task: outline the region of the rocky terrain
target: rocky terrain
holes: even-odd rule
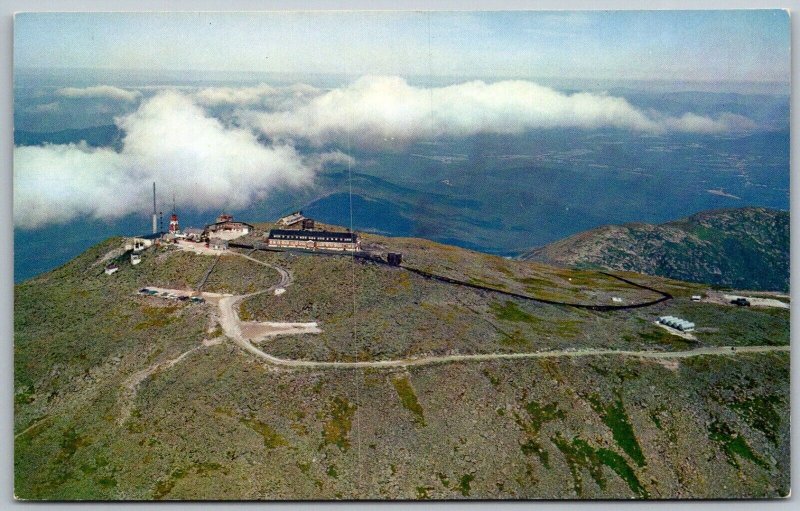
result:
[[[292,282],[282,294],[261,293],[242,300],[237,313],[245,321],[317,321],[322,333],[278,336],[257,344],[260,351],[288,360],[365,363],[360,366],[287,367],[246,352],[223,333],[217,304],[170,300],[136,293],[144,286],[193,290],[214,263],[203,291],[241,295],[277,284],[279,272],[232,253],[217,258],[165,246],[147,251],[137,267],[122,261],[119,273],[104,275],[99,261],[123,242],[110,238],[60,268],[15,286],[15,494],[21,499],[207,499],[714,498],[786,496],[789,491],[789,310],[691,301],[706,286],[632,273],[615,273],[673,297],[650,307],[610,311],[564,306],[426,278],[408,268],[537,299],[584,304],[641,303],[662,295],[592,270],[573,270],[491,256],[418,239],[365,235],[363,244],[376,252],[402,251],[405,269],[345,257],[249,251],[250,257],[289,272]],[[654,325],[655,318],[666,313],[697,322],[695,344]],[[455,357],[418,365],[380,366],[381,361],[424,360],[428,357]],[[544,357],[508,358],[542,352]]]
[[[789,285],[789,211],[750,207],[737,209],[723,209],[704,212],[676,221],[657,225],[637,223],[605,226],[580,233],[522,254],[521,259],[539,261],[560,265],[633,271],[683,280],[743,289],[788,291]]]

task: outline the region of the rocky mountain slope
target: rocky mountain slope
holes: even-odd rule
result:
[[[637,303],[661,296],[595,271],[557,268],[533,262],[510,260],[419,239],[364,235],[363,244],[377,253],[402,252],[405,269],[343,257],[255,251],[248,260],[232,250],[218,259],[165,246],[146,251],[137,267],[121,261],[118,273],[104,275],[102,258],[123,243],[111,238],[60,268],[15,286],[14,348],[15,380],[15,494],[22,499],[309,499],[718,498],[783,496],[789,489],[789,310],[690,301],[704,286],[631,273],[620,275],[673,296],[657,305],[616,311],[592,310],[545,303],[425,277],[409,269],[543,300],[594,304]],[[274,364],[233,342],[220,320],[221,306],[138,294],[144,286],[192,290],[212,267],[203,291],[245,295],[278,283],[279,273],[261,263],[287,270],[292,280],[282,293],[265,293],[244,298],[237,310],[242,321],[316,321],[322,333],[270,337],[253,345],[280,359],[326,363],[301,367]],[[653,320],[668,313],[697,322],[696,343],[669,333]],[[381,367],[382,360],[423,360],[429,357],[456,357],[419,365]],[[684,354],[700,345],[708,354]],[[369,364],[364,366],[335,366],[335,362]]]
[[[525,253],[519,258],[568,266],[603,268],[638,272],[689,281],[742,289],[787,291],[789,287],[789,213],[785,211],[749,207],[706,211],[677,221],[656,225],[638,223],[606,226],[583,232]]]

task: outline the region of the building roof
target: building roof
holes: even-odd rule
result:
[[[356,233],[309,230],[296,230],[274,229],[269,232],[268,239],[302,241],[327,241],[355,243],[357,239]]]
[[[302,211],[297,211],[288,215],[281,217],[278,222],[279,223],[286,225],[298,222],[305,218],[302,213]]]
[[[204,229],[191,227],[187,227],[189,228],[184,229],[184,233],[187,234],[202,234],[204,231]]]
[[[207,225],[205,229],[212,230],[216,230],[216,228],[222,227],[226,224],[234,224],[243,226],[247,226],[251,230],[255,230],[254,226],[245,222],[231,220],[229,221],[225,221],[217,222]]]

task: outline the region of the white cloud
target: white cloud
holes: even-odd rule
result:
[[[84,144],[53,145],[16,147],[14,151],[14,218],[16,227],[35,228],[49,223],[64,222],[81,215],[99,218],[112,218],[147,209],[151,182],[156,181],[162,190],[174,191],[179,206],[208,210],[243,208],[264,197],[275,187],[300,186],[311,182],[319,167],[332,161],[347,161],[348,157],[337,152],[321,154],[308,158],[301,156],[290,144],[264,146],[250,130],[224,126],[186,96],[173,92],[163,92],[146,101],[133,113],[117,119],[117,125],[126,132],[120,152],[107,148],[91,148]]]
[[[284,110],[294,108],[321,94],[321,89],[305,84],[297,84],[281,87],[274,87],[264,83],[251,87],[211,87],[202,89],[194,93],[193,97],[198,104],[211,107],[219,106],[260,107],[271,110],[275,109]]]
[[[137,90],[128,90],[116,87],[104,85],[81,88],[70,87],[58,89],[56,92],[59,96],[70,98],[104,98],[127,102],[134,102],[141,97],[141,93]]]
[[[635,107],[623,98],[597,93],[568,94],[527,81],[516,80],[491,83],[476,81],[428,89],[409,85],[403,78],[367,76],[339,89],[323,90],[300,84],[281,88],[263,84],[252,87],[162,91],[140,103],[134,112],[115,119],[118,126],[125,134],[120,151],[78,144],[17,147],[14,152],[14,220],[17,227],[32,228],[85,215],[98,218],[112,218],[148,209],[150,184],[155,180],[163,191],[175,192],[178,205],[206,211],[243,208],[265,197],[276,187],[296,187],[312,182],[317,170],[326,164],[352,162],[352,158],[339,151],[302,155],[293,147],[296,141],[319,146],[347,141],[358,146],[380,145],[387,137],[402,142],[446,136],[468,136],[481,133],[514,134],[537,128],[618,128],[650,133],[668,132],[717,133],[754,129],[752,120],[726,112],[712,118],[689,112],[677,117]],[[59,89],[61,97],[112,97],[130,102],[142,96],[140,92],[105,86]],[[205,110],[223,106],[233,107],[234,122],[223,122]],[[271,139],[270,145],[259,142],[258,132]]]
[[[261,84],[254,87],[235,88],[237,87],[215,87],[205,88],[200,90],[193,95],[199,104],[210,106],[227,105],[253,106],[261,104],[265,98],[273,96],[277,93],[277,89],[266,84]]]
[[[349,138],[356,144],[371,145],[391,137],[402,141],[441,136],[466,136],[482,133],[515,134],[538,128],[594,128],[609,127],[648,132],[679,131],[706,133],[742,129],[753,125],[745,118],[728,113],[712,118],[689,113],[677,118],[649,113],[635,107],[623,98],[599,93],[582,93],[568,94],[528,81],[517,80],[489,83],[474,81],[438,88],[413,87],[400,77],[366,76],[347,86],[320,93],[311,99],[282,110],[267,112],[244,110],[238,113],[240,120],[254,126],[268,136],[277,140],[304,139],[318,145]]]
[[[712,118],[698,115],[691,113],[686,113],[679,117],[664,118],[663,122],[667,129],[674,131],[696,133],[705,133],[709,134],[749,130],[756,128],[756,124],[749,118],[739,115],[726,112],[721,114],[716,118]]]

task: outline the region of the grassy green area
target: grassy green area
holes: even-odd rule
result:
[[[425,427],[425,421],[423,409],[419,403],[416,394],[407,377],[402,377],[391,380],[404,408],[413,413],[415,423],[422,427]]]
[[[273,449],[280,446],[286,446],[288,444],[284,436],[274,430],[270,425],[253,418],[241,418],[240,422],[263,437],[264,446],[268,449]]]
[[[350,444],[349,434],[352,427],[352,420],[357,408],[357,405],[351,403],[345,398],[336,396],[331,402],[328,419],[323,426],[323,444],[332,444],[337,446],[344,451],[350,448]]]
[[[633,287],[618,280],[595,271],[557,268],[533,262],[513,260],[466,250],[457,249],[426,240],[407,238],[389,238],[373,235],[364,235],[365,241],[373,241],[382,245],[391,244],[395,250],[402,252],[405,265],[460,280],[493,288],[506,290],[551,300],[594,303],[611,303],[611,296],[621,297],[630,302],[643,301],[658,297],[655,293]]]
[[[730,464],[737,468],[741,467],[736,457],[750,461],[765,469],[769,469],[769,465],[766,461],[756,454],[746,440],[740,434],[736,432],[727,424],[723,422],[713,421],[709,427],[709,438],[719,444]]]
[[[613,437],[622,450],[629,455],[632,460],[639,466],[644,466],[646,462],[640,446],[632,427],[619,393],[617,393],[614,400],[609,403],[605,403],[595,394],[588,396],[588,400],[595,412],[599,414],[606,425],[611,429]]]
[[[531,315],[519,309],[519,308],[515,302],[508,300],[502,305],[495,303],[491,303],[491,309],[496,319],[505,321],[520,322],[535,323],[539,320]]]
[[[526,422],[516,411],[513,415],[515,421],[526,434],[526,441],[520,444],[521,451],[526,455],[536,455],[545,468],[550,468],[549,459],[549,453],[544,449],[540,439],[541,426],[547,422],[565,418],[565,413],[559,409],[557,403],[553,402],[543,406],[537,402],[531,401],[524,406],[528,416],[528,420]]]
[[[280,280],[278,273],[274,270],[244,258],[230,254],[221,256],[203,287],[203,291],[237,294],[245,294],[268,288]]]
[[[735,411],[752,427],[762,432],[773,444],[777,445],[778,441],[778,433],[783,419],[779,412],[782,402],[782,398],[776,395],[771,395],[767,396],[751,396],[728,404],[729,407]]]
[[[683,300],[677,301],[672,305],[673,315],[688,319],[696,323],[698,327],[707,327],[711,330],[705,329],[696,333],[696,337],[702,342],[710,344],[733,345],[788,345],[790,340],[789,325],[790,311],[786,309],[745,307],[738,307],[705,303],[697,303]]]
[[[608,467],[624,480],[632,491],[640,498],[648,498],[649,494],[639,481],[634,471],[621,456],[608,449],[602,448],[596,449],[592,447],[584,440],[576,437],[570,442],[559,433],[552,438],[553,442],[564,455],[573,477],[574,489],[578,496],[583,496],[583,485],[580,470],[585,468],[599,487],[605,490],[607,483],[602,468],[604,466]]]
[[[462,496],[466,496],[466,497],[470,496],[471,483],[476,477],[472,474],[465,474],[459,479],[459,483],[457,487]]]

